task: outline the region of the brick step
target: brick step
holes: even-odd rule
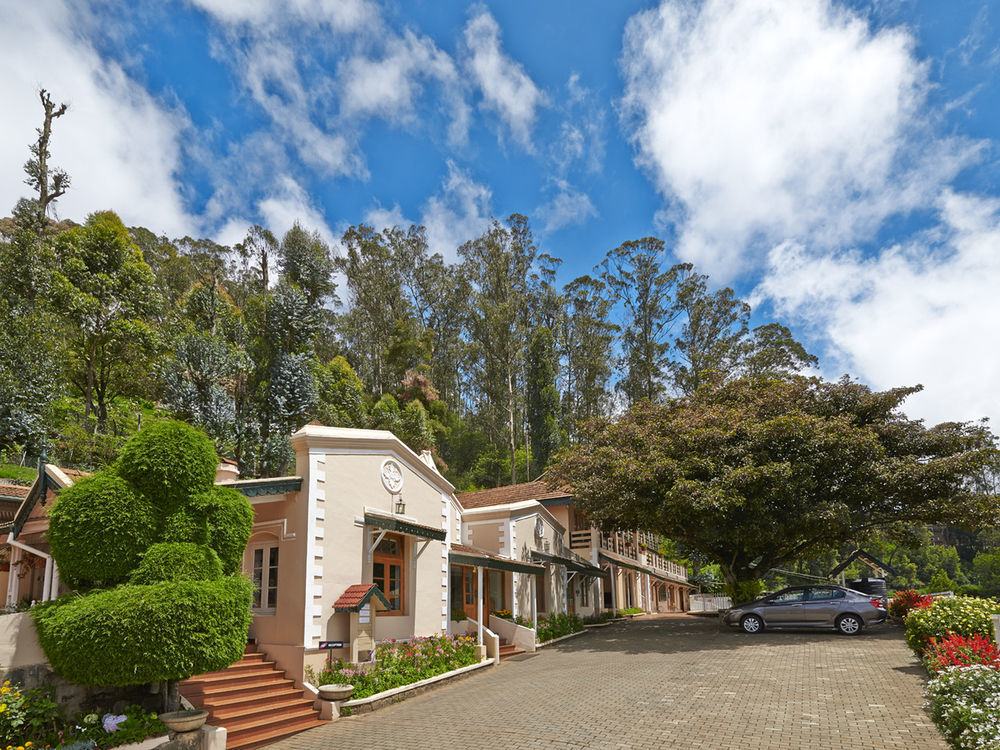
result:
[[[233,675],[243,676],[248,672],[276,669],[276,663],[272,661],[265,661],[262,654],[257,654],[258,659],[249,659],[245,657],[241,660],[217,672],[207,674],[220,675],[230,674]],[[198,681],[198,678],[208,676],[206,675],[196,675],[189,679]]]
[[[195,698],[203,709],[213,712],[235,709],[249,705],[258,705],[263,701],[271,701],[280,702],[292,700],[304,700],[302,691],[290,686],[263,693],[250,693],[244,692],[218,696],[211,695]]]
[[[277,699],[267,698],[248,701],[238,704],[216,708],[210,710],[210,723],[220,723],[225,722],[227,726],[236,721],[262,715],[273,716],[278,713],[302,709],[312,710],[312,701],[302,698],[300,692],[297,697],[293,696],[282,697]]]
[[[237,732],[231,732],[227,730],[227,750],[253,750],[270,744],[308,729],[323,725],[327,723],[315,718],[304,718],[292,723],[284,724],[280,726],[271,726],[254,730],[250,729]]]
[[[263,661],[265,656],[263,653],[257,652],[245,652],[240,662],[235,663],[238,664],[249,663],[254,662],[259,663]]]
[[[182,684],[179,691],[191,700],[191,696],[197,696],[204,699],[216,697],[227,697],[237,695],[262,695],[281,691],[294,686],[294,682],[273,672],[271,676],[244,681],[240,680],[231,681],[221,684],[206,684],[192,685]]]
[[[312,708],[311,704],[306,705],[278,711],[272,711],[268,713],[245,716],[225,721],[225,725],[229,734],[234,734],[244,731],[248,731],[268,727],[280,727],[290,723],[295,723],[305,718],[317,719],[317,710]]]
[[[251,680],[276,675],[283,675],[284,671],[280,672],[269,666],[253,665],[248,668],[233,669],[232,666],[222,670],[195,676],[187,679],[185,683],[193,686],[206,685],[204,686],[222,684],[234,680]]]

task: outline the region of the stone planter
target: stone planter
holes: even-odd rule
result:
[[[179,733],[191,732],[200,729],[206,722],[209,712],[204,710],[183,710],[179,711],[159,714],[159,718],[171,731]]]
[[[353,692],[354,686],[350,684],[329,684],[322,685],[317,688],[320,698],[324,700],[333,701],[340,701],[347,700]]]

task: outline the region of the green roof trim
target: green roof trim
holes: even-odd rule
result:
[[[601,568],[581,560],[575,560],[571,558],[537,551],[532,551],[532,558],[563,565],[569,570],[592,576],[605,576],[606,572]]]
[[[543,566],[515,560],[506,560],[466,553],[451,551],[449,555],[449,564],[463,565],[503,571],[522,573],[532,575],[543,575],[545,571]]]
[[[300,491],[302,486],[302,477],[280,477],[260,479],[240,480],[229,483],[223,483],[217,486],[230,487],[249,498],[256,497],[280,495]]]
[[[442,541],[446,540],[447,534],[446,530],[404,520],[396,517],[384,516],[366,512],[364,516],[365,524],[389,531],[407,535],[427,538]]]

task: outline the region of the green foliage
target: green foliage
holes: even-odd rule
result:
[[[188,497],[210,488],[213,484],[218,461],[213,445],[204,433],[177,421],[164,421],[141,430],[124,445],[119,461],[119,473],[161,508],[172,508]]]
[[[1000,712],[1000,671],[985,665],[973,665],[949,670],[929,682],[926,689],[926,695],[933,720],[943,733],[951,748],[958,750],[976,750],[1000,747],[1000,727],[995,719]]]
[[[946,571],[940,570],[931,578],[927,586],[928,593],[937,593],[950,591],[954,592],[958,585],[947,575]]]
[[[224,668],[241,658],[249,629],[252,584],[237,575],[210,581],[165,582],[149,585],[130,585],[39,605],[32,610],[40,642],[50,663],[59,674],[80,685],[123,686],[169,680],[181,680],[193,675]]]
[[[986,596],[1000,596],[1000,548],[989,551],[985,551],[977,555],[973,561],[974,576]]]
[[[48,538],[62,578],[74,586],[97,585],[112,585],[125,581],[153,540],[157,526],[155,508],[147,498],[135,492],[124,479],[108,471],[84,478],[61,492],[49,513]]]
[[[974,481],[997,462],[996,438],[980,423],[950,423],[929,429],[898,411],[903,400],[918,389],[902,388],[879,393],[846,378],[836,382],[797,377],[783,380],[745,379],[704,386],[692,396],[658,405],[641,404],[618,419],[589,423],[580,446],[561,455],[549,481],[570,483],[580,509],[607,528],[638,528],[670,537],[719,564],[729,586],[759,577],[763,572],[846,543],[873,528],[888,528],[906,522],[989,524],[997,521],[1000,510],[995,499]]]
[[[530,473],[532,477],[540,475],[560,445],[559,414],[560,402],[555,380],[556,375],[555,344],[551,331],[543,326],[536,330],[531,342],[528,358],[527,389],[527,416],[532,450]]]
[[[209,532],[209,545],[218,555],[225,575],[234,575],[239,571],[243,554],[250,536],[253,522],[253,510],[247,498],[232,488],[215,486],[195,499],[206,507]]]
[[[144,554],[141,562],[131,575],[130,582],[134,584],[149,585],[165,581],[171,582],[215,580],[223,577],[222,563],[214,550],[201,544],[187,543],[159,543],[151,546]]]
[[[968,637],[979,634],[994,639],[991,615],[1000,614],[1000,603],[995,600],[958,596],[957,597],[936,599],[930,607],[925,609],[913,609],[906,617],[906,643],[918,656],[922,656],[930,638],[942,638],[951,633]]]
[[[192,543],[198,545],[207,545],[209,540],[209,528],[207,514],[207,507],[202,503],[192,502],[169,513],[164,519],[159,537],[165,542],[178,543]]]
[[[539,617],[536,632],[538,642],[544,642],[573,633],[581,631],[585,629],[582,619],[576,614],[563,613]]]

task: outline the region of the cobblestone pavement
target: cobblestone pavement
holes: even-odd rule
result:
[[[853,638],[818,631],[768,632],[753,636],[721,627],[717,620],[691,616],[651,616],[594,630],[531,655],[524,655],[376,712],[344,718],[273,745],[272,750],[439,748],[649,748],[863,750],[906,747],[915,750],[946,747],[922,706],[923,670],[904,644],[901,630],[887,625]]]

